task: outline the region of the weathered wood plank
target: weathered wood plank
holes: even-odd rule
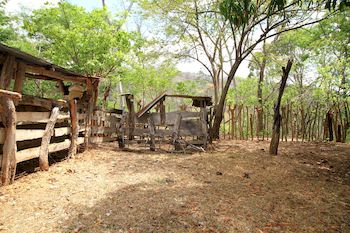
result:
[[[0,89],[0,97],[6,97],[11,99],[17,101],[21,100],[22,96],[20,93],[9,91]]]
[[[184,121],[191,118],[195,119],[200,118],[200,113],[198,112],[190,112],[174,111],[176,112],[172,112],[166,113],[165,125],[173,125],[178,114],[179,114],[182,116],[182,120]],[[148,120],[147,120],[149,116],[153,118],[155,125],[162,125],[161,123],[160,114],[158,113],[151,113],[147,115],[143,115],[143,117],[139,118],[136,119],[136,123],[142,123],[146,124]]]
[[[58,72],[45,69],[44,67],[39,67],[27,65],[26,69],[26,73],[36,76],[35,75],[48,77],[56,80],[69,81],[81,83],[85,83],[87,78],[83,77],[73,76],[64,75]]]
[[[17,152],[17,163],[29,160],[34,158],[38,158],[39,157],[40,147],[34,147],[36,148],[32,148],[23,150]],[[71,140],[67,139],[65,141],[58,143],[53,143],[48,146],[49,152],[50,153],[59,151],[64,150],[69,148],[70,144],[70,141]]]
[[[97,143],[109,142],[116,141],[117,139],[117,137],[97,137],[91,136],[90,141],[92,143],[99,144]]]
[[[66,107],[67,105],[66,101],[64,100],[55,100],[43,98],[41,98],[34,96],[23,95],[22,98],[22,99],[19,103],[19,105],[28,105],[33,106],[42,107],[51,111],[52,108],[57,106]]]

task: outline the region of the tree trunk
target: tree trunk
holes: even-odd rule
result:
[[[274,119],[273,123],[272,136],[270,144],[270,148],[269,153],[273,155],[277,155],[278,148],[279,144],[280,134],[280,128],[281,120],[280,107],[281,101],[284,91],[288,77],[290,71],[293,63],[294,62],[290,59],[289,59],[286,67],[282,67],[283,75],[282,74],[281,84],[279,89],[279,93],[277,101],[275,105],[274,112]]]
[[[214,120],[212,128],[210,133],[211,139],[219,139],[220,127],[223,117],[224,106],[226,99],[226,97],[232,81],[233,80],[238,68],[242,61],[240,58],[237,58],[231,69],[224,87],[222,92],[220,98],[218,105],[216,107],[214,114]]]

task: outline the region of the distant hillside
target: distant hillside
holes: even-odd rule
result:
[[[193,91],[192,95],[205,95],[212,96],[212,92],[213,92],[211,77],[209,75],[202,73],[182,72],[171,80],[175,83],[182,82],[190,81],[189,82],[193,81],[196,85],[196,89],[194,90]]]

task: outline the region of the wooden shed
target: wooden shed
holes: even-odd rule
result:
[[[69,156],[72,157],[77,153],[77,148],[79,144],[84,144],[86,149],[89,142],[93,113],[97,99],[99,78],[93,77],[88,77],[71,71],[38,58],[14,48],[9,47],[0,43],[0,65],[1,69],[0,84],[0,152],[1,184],[6,185],[14,181],[17,163],[31,159],[38,158],[39,163],[41,170],[48,170],[49,166],[48,157],[49,153],[65,150],[69,150]],[[35,96],[22,94],[23,84],[26,79],[36,79],[47,80],[56,84],[58,90],[51,90],[61,92],[64,98],[59,100],[53,99],[42,98]]]
[[[134,98],[132,94],[125,94],[128,111],[124,116],[121,121],[119,133],[119,147],[123,148],[128,144],[134,142],[138,143],[143,142],[149,143],[150,149],[152,151],[156,149],[156,143],[169,143],[175,146],[175,150],[183,150],[189,146],[200,148],[198,146],[204,149],[207,147],[210,127],[210,115],[208,107],[212,106],[212,101],[211,97],[205,96],[177,95],[172,95],[164,93],[157,97],[144,107],[137,112],[135,112],[134,105]],[[178,111],[166,112],[165,101],[170,98],[183,98],[192,100],[192,106],[197,110],[193,111]],[[156,107],[158,111],[151,111],[155,109]]]

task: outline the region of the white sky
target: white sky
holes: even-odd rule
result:
[[[45,7],[45,3],[53,4],[53,5],[57,4],[60,0],[8,0],[5,10],[9,13],[13,14],[25,11],[29,11],[43,7]],[[180,71],[185,72],[191,72],[195,73],[201,71],[204,73],[208,73],[203,67],[202,65],[194,61],[193,62],[189,61],[183,62],[178,63],[177,67]],[[84,7],[89,10],[102,5],[101,0],[69,0],[72,4],[76,4]],[[237,72],[237,76],[246,77],[248,76],[249,72],[248,66],[248,62],[243,62]],[[111,4],[106,0],[107,5]],[[109,1],[112,2],[114,1]]]

